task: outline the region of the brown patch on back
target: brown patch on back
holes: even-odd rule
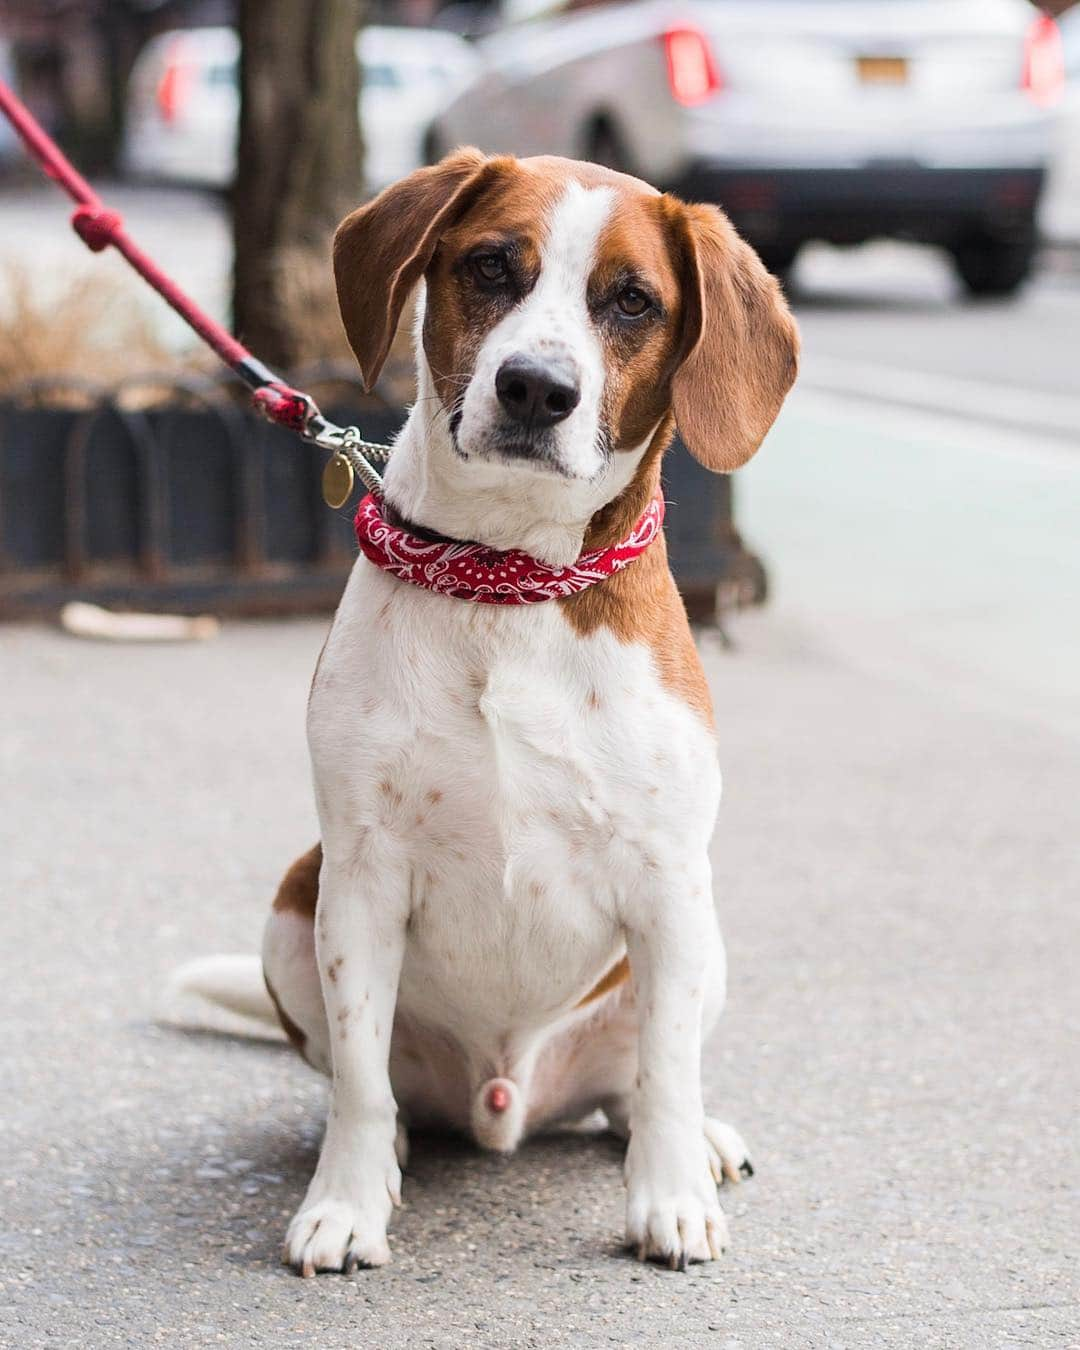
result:
[[[600,998],[623,983],[630,977],[629,959],[625,956],[606,973],[592,990],[582,998],[575,1007],[579,1009]]]
[[[322,855],[321,843],[318,843],[291,865],[281,882],[273,903],[273,910],[280,912],[291,912],[313,920],[316,911]]]

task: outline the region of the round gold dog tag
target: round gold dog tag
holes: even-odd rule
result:
[[[334,510],[345,505],[352,493],[354,485],[354,471],[348,459],[341,452],[336,452],[325,465],[322,476],[322,489],[325,503]]]

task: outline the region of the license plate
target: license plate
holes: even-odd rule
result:
[[[879,85],[902,85],[908,83],[909,73],[909,64],[907,58],[899,57],[859,56],[856,61],[858,77],[861,83]]]

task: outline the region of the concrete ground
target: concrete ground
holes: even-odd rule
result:
[[[326,1102],[323,1084],[284,1048],[158,1024],[168,972],[196,953],[252,949],[281,868],[315,836],[303,738],[303,706],[324,623],[229,624],[216,642],[182,647],[103,647],[32,627],[1,630],[0,996],[5,1050],[0,1067],[0,1343],[13,1347],[189,1345],[344,1347],[933,1347],[1080,1346],[1080,1074],[1077,601],[1080,596],[1080,458],[1063,446],[813,394],[798,395],[738,489],[742,525],[772,567],[774,603],[730,622],[733,652],[707,633],[701,643],[716,700],[727,786],[715,850],[717,895],[731,955],[730,1009],[706,1055],[707,1100],[749,1138],[758,1174],[725,1197],[735,1245],[722,1262],[678,1275],[622,1255],[620,1149],[606,1138],[545,1138],[504,1161],[451,1141],[417,1139],[387,1270],[303,1282],[277,1264],[282,1232],[314,1165]]]

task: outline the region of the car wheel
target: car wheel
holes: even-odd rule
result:
[[[799,244],[782,245],[762,245],[757,250],[759,255],[767,270],[779,279],[782,283],[786,284],[796,261],[800,248]]]
[[[605,120],[600,120],[593,124],[585,138],[584,157],[591,162],[619,172],[631,173],[629,158],[619,135],[611,124]]]
[[[432,165],[438,163],[447,153],[437,129],[433,125],[425,132],[422,143],[422,156],[424,165]]]
[[[951,250],[957,273],[970,296],[980,298],[1003,297],[1014,295],[1031,275],[1037,254],[1037,239],[1034,230],[1018,239],[1003,239],[981,232],[964,237]]]

